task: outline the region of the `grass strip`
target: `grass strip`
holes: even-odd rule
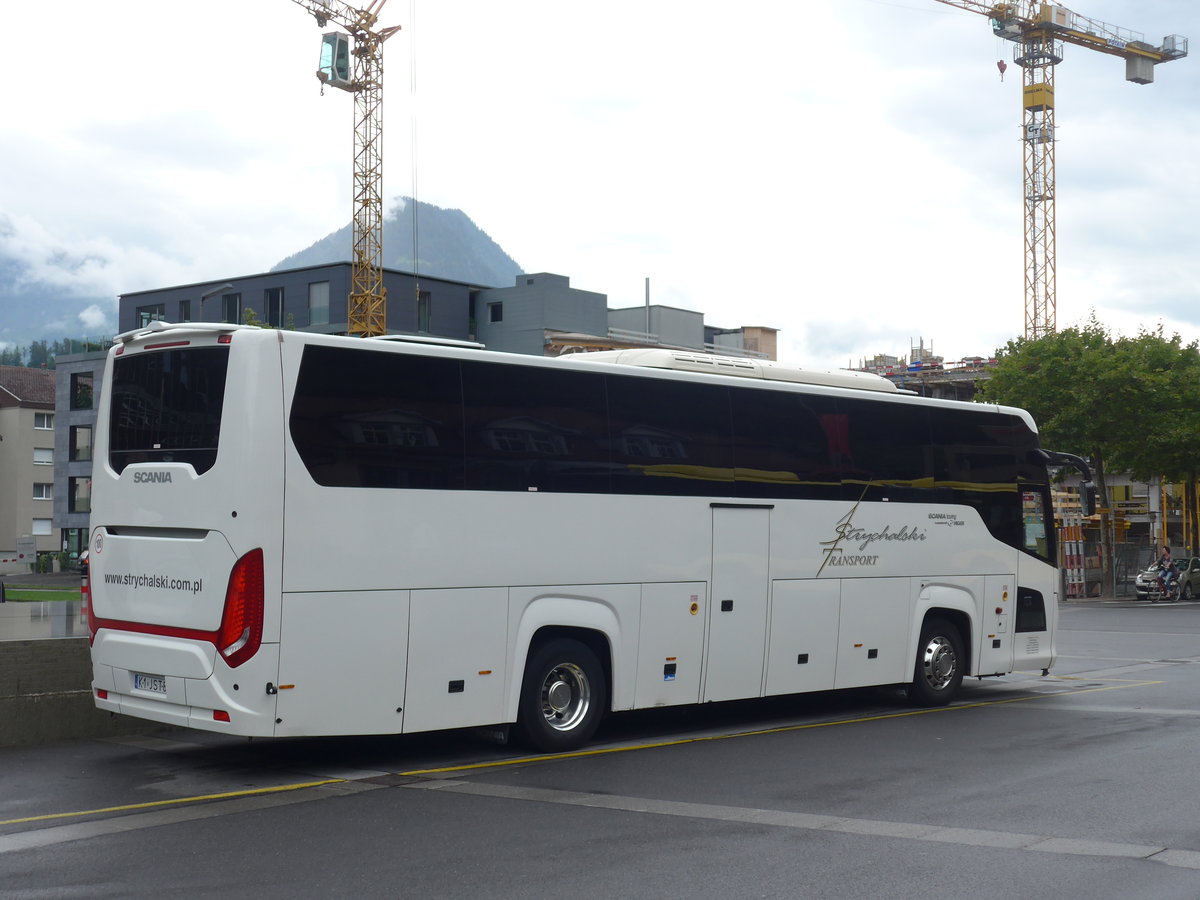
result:
[[[31,588],[5,585],[5,600],[12,602],[72,601],[80,599],[80,590],[76,588],[48,589],[38,588]]]

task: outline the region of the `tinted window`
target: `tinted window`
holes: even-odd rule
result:
[[[727,496],[733,493],[733,442],[728,388],[719,385],[634,377],[608,376],[611,454],[614,465],[613,490],[620,493]]]
[[[835,397],[764,387],[728,387],[710,382],[583,372],[522,364],[448,359],[382,350],[306,347],[290,418],[293,441],[316,482],[333,486],[644,494],[951,503],[974,507],[994,535],[1012,546],[1054,559],[1053,529],[1031,530],[1022,500],[1033,492],[1049,507],[1044,466],[1037,460],[1037,437],[1020,417],[869,396]],[[202,420],[211,390],[172,403]],[[140,395],[127,385],[118,399],[132,421]],[[179,376],[167,392],[186,393],[199,378]],[[153,354],[168,368],[176,368],[169,354]],[[213,422],[220,424],[218,391]],[[177,459],[181,450],[165,442]]]
[[[1015,490],[1017,481],[1045,481],[1045,470],[1033,463],[1030,453],[1037,448],[1037,437],[1019,417],[1008,415],[1000,415],[982,410],[932,409],[930,413],[934,429],[938,437],[937,475],[939,479],[967,486],[1007,483]]]
[[[466,362],[462,363],[467,465],[466,485],[468,489],[491,490],[581,492],[602,493],[610,490],[604,377],[600,374],[552,370],[515,364]]]
[[[854,399],[839,399],[839,409],[845,412],[847,485],[853,485],[856,494],[866,500],[888,500],[894,502],[932,502],[937,499],[929,493],[933,486],[933,452],[927,407],[913,403]]]
[[[1031,451],[1037,446],[1036,437],[1020,418],[980,410],[932,409],[931,415],[938,438],[935,472],[938,483],[952,493],[951,501],[975,508],[993,535],[1011,546],[1025,548],[1026,540],[1021,487],[1036,478],[1045,479],[1045,471],[1032,463]]]
[[[842,481],[846,475],[848,430],[833,398],[768,390],[734,389],[732,393],[735,474],[738,496],[825,499],[839,499],[843,496]]]
[[[349,487],[435,488],[462,488],[464,467],[461,390],[457,361],[380,351],[307,346],[304,351],[290,419],[292,439],[311,476],[321,485]]]
[[[191,464],[199,474],[207,471],[214,464],[217,453],[229,350],[223,346],[142,352],[118,358],[114,365],[109,441],[110,464],[118,473],[131,463],[152,462],[182,462]]]
[[[1038,591],[1022,587],[1018,589],[1015,628],[1016,633],[1045,631],[1047,627],[1043,595]]]

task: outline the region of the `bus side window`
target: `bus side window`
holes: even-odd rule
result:
[[[842,484],[844,453],[838,451],[839,429],[828,424],[837,420],[837,400],[833,398],[768,390],[737,389],[732,392],[736,494],[742,497],[772,497],[806,499],[844,499]]]
[[[708,496],[728,496],[733,490],[733,440],[728,388],[720,385],[651,378],[607,375],[613,469],[613,491],[618,493]]]
[[[859,495],[865,500],[888,500],[892,502],[931,502],[934,470],[933,451],[928,410],[924,405],[854,398],[840,400],[838,406],[848,419],[848,456],[845,476],[848,486],[857,483]]]
[[[315,482],[326,486],[347,487],[460,489],[463,484],[462,408],[458,364],[455,360],[422,358],[391,352],[308,346],[304,351],[291,412],[290,429],[296,448]]]
[[[462,367],[465,414],[467,488],[476,490],[543,491],[589,493],[609,492],[609,465],[604,381],[602,374],[551,370],[546,368],[464,361]]]

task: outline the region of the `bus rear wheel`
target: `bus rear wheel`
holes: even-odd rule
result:
[[[963,679],[965,659],[961,637],[957,628],[947,620],[935,618],[927,621],[923,627],[917,649],[914,675],[909,690],[909,698],[914,704],[922,706],[940,706],[949,703],[957,693]]]
[[[518,731],[525,744],[540,752],[561,752],[578,748],[589,740],[598,726],[606,706],[607,694],[603,669],[595,653],[584,644],[574,639],[558,638],[544,643],[530,656],[526,666],[518,709]]]

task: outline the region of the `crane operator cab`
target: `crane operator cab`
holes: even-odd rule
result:
[[[352,90],[352,80],[349,61],[350,53],[350,38],[348,34],[337,32],[323,34],[319,68],[316,74],[323,84],[346,90]]]

